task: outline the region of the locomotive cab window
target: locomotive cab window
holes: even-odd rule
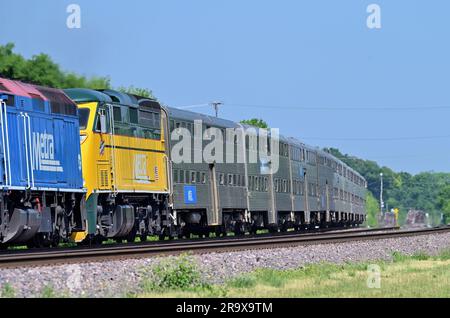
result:
[[[7,106],[15,106],[15,97],[16,96],[7,94],[7,99],[3,101]],[[3,93],[2,95],[4,95]]]
[[[85,130],[87,127],[87,125],[90,113],[90,109],[86,108],[80,108],[78,114],[79,112],[79,124],[80,130]]]

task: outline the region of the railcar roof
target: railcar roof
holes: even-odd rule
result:
[[[179,119],[183,119],[191,121],[198,120],[202,120],[205,124],[213,126],[216,125],[221,127],[225,127],[234,128],[239,127],[239,125],[233,121],[215,117],[204,114],[176,108],[172,107],[166,107],[169,113],[169,117],[171,117]]]
[[[72,99],[79,103],[96,102],[112,102],[112,99],[107,95],[101,92],[95,90],[82,88],[73,88],[69,89],[65,89],[64,92]]]
[[[64,90],[71,98],[79,103],[88,102],[98,102],[113,103],[117,103],[121,105],[125,105],[138,108],[139,106],[150,108],[160,109],[160,105],[157,101],[153,99],[130,94],[108,89],[106,90],[96,90],[80,88],[76,88],[74,89],[68,89]]]
[[[170,117],[192,121],[200,119],[205,123],[209,125],[215,125],[223,127],[239,127],[239,124],[232,121],[204,114],[181,109],[172,107],[165,107],[169,112],[169,117]],[[279,136],[279,141],[288,143],[296,145],[309,150],[316,151],[321,155],[325,157],[330,158],[338,162],[348,169],[352,171],[360,177],[363,178],[357,171],[351,168],[341,160],[317,147],[309,145],[304,143],[298,139],[293,137],[288,137],[281,134]],[[254,126],[246,124],[241,124],[245,128],[249,128]]]

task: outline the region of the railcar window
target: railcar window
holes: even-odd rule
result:
[[[4,100],[4,101],[7,106],[15,106],[15,96],[13,95],[6,94],[7,98],[8,99]]]
[[[175,169],[173,171],[173,181],[174,183],[178,183],[179,179],[178,181],[178,171],[179,170]]]
[[[140,110],[139,111],[139,124],[144,125],[142,126],[148,127],[155,128],[155,126],[153,118],[153,113]],[[174,123],[172,119],[170,122],[171,131],[174,127]]]
[[[201,175],[200,171],[197,171],[196,174],[196,182],[200,183],[201,181]]]
[[[204,184],[208,183],[207,182],[207,179],[205,171],[204,173],[203,171],[202,176],[201,182]]]
[[[174,128],[175,130],[175,125],[174,120],[170,120],[170,127],[169,125],[170,132],[173,132]]]
[[[179,179],[180,183],[184,183],[185,181],[185,177],[184,179],[185,173],[184,175],[184,170],[180,170],[179,173]]]
[[[228,185],[231,186],[233,185],[233,175],[232,174],[228,174]]]
[[[121,108],[117,106],[114,106],[113,109],[113,113],[114,121],[117,122],[121,122],[122,120]]]
[[[219,176],[219,183],[220,185],[224,185],[225,183],[225,177],[223,173],[220,173]]]
[[[85,130],[87,128],[88,118],[89,120],[90,109],[86,108],[80,108],[78,114],[79,112],[79,125],[81,130]]]
[[[138,110],[134,108],[130,108],[129,110],[130,118],[130,123],[133,124],[139,124],[138,117]]]
[[[32,104],[33,110],[38,111],[44,112],[45,111],[45,107],[44,100],[38,95],[30,93],[30,95],[32,98]]]
[[[77,112],[77,107],[66,95],[55,89],[39,87],[36,87],[38,91],[42,93],[50,102],[51,106],[51,112],[54,113],[68,115],[76,116]]]
[[[185,173],[185,183],[190,183],[190,174],[188,170],[186,170]]]

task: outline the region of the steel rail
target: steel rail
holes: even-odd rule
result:
[[[91,261],[102,261],[114,259],[135,258],[164,255],[175,255],[187,252],[198,253],[231,251],[251,249],[258,249],[301,245],[322,244],[351,241],[381,239],[449,232],[450,227],[446,227],[404,230],[393,228],[383,228],[336,232],[323,234],[293,234],[269,236],[258,236],[254,237],[209,239],[184,241],[169,241],[132,244],[104,245],[100,247],[81,247],[49,250],[15,251],[9,251],[0,255],[0,267],[10,267],[63,264],[68,263],[79,263]]]

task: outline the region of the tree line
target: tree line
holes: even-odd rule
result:
[[[357,171],[366,179],[368,184],[367,203],[367,210],[370,219],[369,222],[376,223],[376,217],[380,210],[379,198],[381,186],[380,185],[380,173],[383,173],[383,200],[385,203],[385,209],[400,208],[399,218],[401,223],[403,222],[409,209],[417,209],[429,213],[436,224],[439,223],[442,212],[450,220],[450,173],[432,172],[423,172],[415,175],[405,172],[396,172],[389,168],[379,166],[375,161],[365,160],[341,153],[338,149],[332,148],[325,148],[326,151],[338,158]]]

